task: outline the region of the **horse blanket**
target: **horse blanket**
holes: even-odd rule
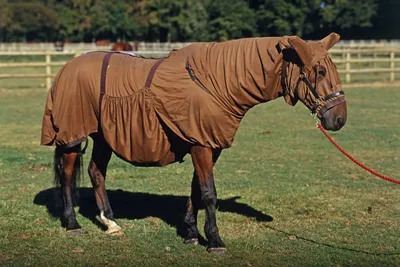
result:
[[[281,72],[282,56],[275,46],[286,37],[252,38],[216,43],[196,43],[172,52],[161,61],[156,59],[148,59],[115,52],[91,52],[75,58],[66,63],[57,75],[52,87],[48,93],[42,128],[41,145],[73,146],[80,143],[93,133],[101,131],[107,142],[118,156],[135,165],[154,166],[161,166],[181,160],[187,151],[181,149],[187,145],[196,144],[217,149],[222,149],[231,146],[240,122],[247,110],[257,104],[277,98],[280,93],[279,76]]]

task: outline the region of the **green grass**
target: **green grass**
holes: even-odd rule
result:
[[[184,245],[182,239],[176,233],[190,190],[192,167],[189,156],[183,164],[175,164],[162,168],[138,168],[113,157],[109,167],[107,187],[117,220],[126,234],[121,237],[110,237],[100,229],[93,216],[97,210],[87,174],[81,185],[81,206],[76,208],[78,220],[87,232],[85,236],[70,238],[60,226],[52,200],[53,191],[51,166],[53,153],[51,148],[39,146],[41,122],[46,93],[44,89],[0,89],[0,266],[98,266],[102,265],[121,266],[393,266],[400,265],[400,186],[379,179],[366,172],[342,156],[315,127],[313,120],[304,106],[290,107],[281,99],[255,107],[244,118],[232,147],[223,152],[215,168],[216,183],[219,200],[218,223],[221,235],[228,248],[227,256],[219,256],[207,253],[204,247]],[[348,123],[342,130],[331,134],[346,150],[362,162],[381,173],[399,179],[398,173],[400,144],[400,111],[399,107],[400,89],[392,87],[372,88],[345,89],[348,103]],[[199,229],[203,229],[204,211],[200,211]],[[86,166],[89,159],[89,152],[84,158]]]

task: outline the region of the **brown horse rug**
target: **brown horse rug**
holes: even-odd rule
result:
[[[242,118],[248,109],[256,104],[278,98],[280,89],[279,85],[282,63],[282,56],[276,47],[278,42],[287,43],[287,36],[274,38],[252,38],[216,43],[196,43],[171,53],[164,59],[149,59],[112,52],[91,52],[72,59],[60,70],[48,95],[43,122],[41,144],[48,145],[73,146],[80,143],[93,133],[102,131],[107,142],[118,156],[135,165],[154,166],[162,166],[182,159],[186,152],[185,145],[197,144],[207,147],[224,149],[230,146]]]

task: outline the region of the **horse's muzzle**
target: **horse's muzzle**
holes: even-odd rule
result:
[[[323,127],[327,130],[333,131],[337,131],[341,129],[345,125],[347,118],[347,107],[345,97],[341,97],[329,102],[321,108],[317,114],[318,117],[321,121]]]

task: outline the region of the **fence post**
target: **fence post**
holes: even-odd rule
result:
[[[350,72],[351,66],[350,59],[351,61],[351,55],[350,51],[347,51],[346,56],[346,62],[345,66],[346,74],[346,83],[350,83],[351,81],[351,76]]]
[[[396,52],[392,51],[390,53],[390,66],[391,70],[390,75],[390,81],[395,81],[395,71],[394,73],[395,65],[395,53]]]
[[[52,80],[51,75],[51,55],[48,53],[46,53],[46,89],[50,89]]]

